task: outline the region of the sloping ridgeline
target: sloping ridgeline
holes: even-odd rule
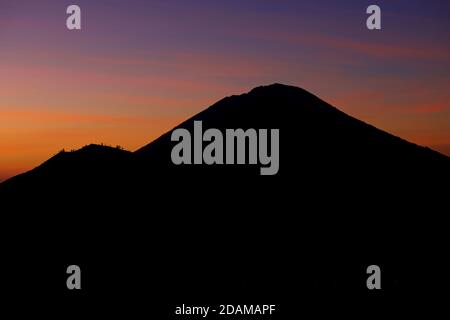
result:
[[[349,116],[304,90],[296,87],[275,84],[256,88],[246,94],[225,98],[176,127],[192,130],[194,121],[202,121],[204,128],[280,129],[280,167],[277,176],[261,176],[257,165],[210,166],[206,165],[175,166],[171,160],[171,131],[134,152],[92,145],[71,153],[60,153],[36,169],[7,181],[0,186],[4,215],[17,241],[8,253],[21,257],[9,272],[17,272],[39,257],[49,296],[58,290],[59,283],[47,282],[55,265],[77,260],[91,268],[90,295],[126,304],[144,299],[152,302],[212,299],[219,302],[221,298],[244,301],[250,297],[283,304],[285,312],[295,312],[299,300],[307,308],[325,314],[346,301],[352,300],[360,309],[372,302],[365,290],[365,268],[372,263],[382,267],[385,293],[378,298],[379,308],[410,303],[419,297],[420,288],[431,288],[440,281],[435,266],[443,266],[442,244],[448,239],[442,231],[448,190],[450,159],[432,150],[415,145]],[[27,288],[27,282],[15,279],[15,289]]]

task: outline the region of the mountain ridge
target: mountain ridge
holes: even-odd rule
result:
[[[173,145],[169,132],[133,153],[109,147],[92,145],[78,151],[59,154],[45,165],[0,185],[0,195],[4,224],[19,247],[15,252],[29,261],[14,265],[15,273],[28,274],[30,263],[49,260],[48,265],[62,265],[61,276],[71,261],[84,261],[94,276],[93,290],[118,298],[117,283],[111,280],[119,269],[126,280],[120,285],[121,292],[131,293],[146,280],[146,287],[171,296],[181,292],[192,298],[192,288],[202,288],[202,292],[216,292],[218,274],[228,277],[219,285],[225,300],[241,292],[249,296],[276,301],[281,297],[292,298],[285,285],[302,289],[306,297],[327,295],[338,287],[348,288],[347,294],[364,285],[367,265],[377,264],[383,267],[383,288],[399,288],[398,283],[404,283],[402,293],[416,296],[418,272],[432,283],[439,284],[439,274],[433,269],[445,259],[447,207],[450,159],[431,150],[414,145],[344,114],[320,99],[299,89],[277,85],[259,88],[243,95],[225,98],[177,126],[192,130],[193,120],[203,120],[203,128],[276,128],[280,130],[279,172],[275,175],[261,176],[257,165],[173,165],[170,155]],[[14,277],[14,286],[21,292],[29,288],[29,277]],[[44,264],[41,270],[43,288],[53,272]],[[362,296],[352,294],[343,298],[347,303]],[[106,278],[102,276],[105,266],[114,266]],[[144,270],[149,277],[141,278]]]
[[[274,128],[279,127],[290,135],[297,135],[296,128],[299,132],[299,136],[308,147],[306,154],[319,151],[321,156],[326,156],[337,161],[342,158],[343,152],[352,153],[357,157],[359,152],[364,155],[365,162],[370,157],[376,157],[380,160],[403,161],[409,157],[428,160],[432,159],[449,162],[450,158],[427,147],[422,147],[384,131],[349,115],[322,100],[313,94],[301,88],[276,83],[271,85],[256,87],[246,93],[225,97],[204,110],[189,118],[151,142],[132,152],[116,148],[91,144],[73,152],[59,153],[33,169],[4,181],[0,185],[8,184],[16,180],[24,180],[28,176],[39,175],[39,171],[52,170],[52,165],[56,167],[55,171],[73,170],[77,161],[85,163],[93,168],[87,170],[95,175],[95,170],[101,170],[104,162],[115,169],[136,159],[145,167],[144,162],[148,160],[149,167],[156,164],[170,165],[171,132],[178,128],[188,127],[193,121],[200,120],[204,121],[205,128]],[[330,149],[331,157],[326,151],[320,149],[321,144]],[[371,152],[367,144],[384,154],[380,156],[377,151]],[[289,144],[295,144],[295,140],[291,139]],[[335,135],[342,135],[336,140]]]

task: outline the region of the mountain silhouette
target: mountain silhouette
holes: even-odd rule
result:
[[[280,162],[278,175],[261,177],[258,165],[174,165],[171,160],[171,151],[175,143],[171,141],[172,130],[134,152],[106,146],[90,145],[73,152],[61,152],[38,167],[0,184],[3,211],[20,249],[21,256],[63,264],[77,259],[87,265],[98,280],[90,288],[91,295],[99,294],[114,299],[118,289],[131,295],[122,299],[137,299],[143,288],[158,288],[157,297],[180,301],[213,295],[219,300],[232,296],[236,300],[250,296],[256,299],[287,301],[284,305],[294,313],[300,295],[305,305],[322,309],[315,299],[337,306],[344,301],[352,301],[366,307],[360,277],[365,277],[365,268],[374,262],[389,270],[383,279],[387,292],[400,292],[410,304],[417,298],[415,289],[439,282],[433,271],[434,265],[443,265],[442,245],[447,239],[443,231],[450,164],[449,158],[428,148],[418,146],[347,115],[303,89],[279,84],[257,87],[245,94],[225,98],[177,126],[192,131],[194,121],[202,121],[204,129],[280,129]],[[117,268],[126,274],[127,281],[111,284],[108,279],[114,278]],[[17,291],[27,285],[26,278],[21,282],[14,278]],[[22,265],[9,272],[26,272],[27,260]],[[424,277],[426,282],[410,283],[408,279]],[[391,295],[385,294],[379,303],[390,303]],[[285,290],[291,285],[298,293],[294,297]],[[326,300],[337,287],[340,296]],[[114,265],[114,270],[105,270],[104,265]],[[58,284],[41,283],[51,289]],[[41,272],[52,278],[43,265]],[[143,279],[142,272],[153,276]]]
[[[171,141],[171,132],[178,128],[186,128],[192,130],[194,121],[202,121],[204,130],[211,128],[225,129],[230,128],[279,128],[281,133],[281,174],[288,169],[288,175],[298,174],[311,174],[311,170],[320,175],[325,172],[334,173],[341,166],[355,171],[362,167],[374,164],[366,174],[370,171],[388,170],[404,172],[407,167],[415,167],[415,171],[422,169],[426,166],[449,166],[449,158],[433,150],[415,145],[349,116],[304,90],[299,88],[278,84],[268,86],[258,87],[243,95],[227,97],[179,125],[159,138],[133,153],[110,147],[90,145],[73,152],[61,152],[40,166],[31,171],[13,178],[1,185],[6,189],[38,184],[41,188],[50,182],[61,184],[76,184],[82,181],[92,183],[118,183],[125,179],[140,180],[150,174],[154,177],[163,174],[183,174],[203,171],[226,172],[226,174],[258,174],[257,167],[237,165],[233,168],[214,166],[173,166],[170,156],[175,143]]]

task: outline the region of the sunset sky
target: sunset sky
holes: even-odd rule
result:
[[[78,148],[90,143],[119,144],[129,150],[134,150],[154,139],[178,123],[226,96],[243,93],[257,86],[276,82],[300,86],[349,114],[417,144],[429,146],[450,156],[450,0],[370,0],[337,1],[333,0],[284,1],[278,0],[231,0],[223,1],[201,0],[145,0],[0,0],[0,180],[35,167],[62,149]],[[66,27],[66,7],[75,3],[82,8],[82,31],[69,31]],[[369,31],[366,27],[366,8],[371,4],[378,4],[382,10],[382,31]]]

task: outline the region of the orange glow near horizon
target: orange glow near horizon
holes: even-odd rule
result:
[[[61,150],[78,149],[90,143],[110,145],[114,146],[119,145],[128,150],[133,151],[157,138],[162,134],[168,131],[174,126],[185,119],[177,117],[139,117],[100,115],[76,114],[66,114],[59,112],[22,111],[10,113],[0,112],[0,149],[2,153],[0,159],[0,181],[29,170],[37,166]]]
[[[190,116],[137,116],[81,113],[69,113],[42,109],[38,111],[34,110],[8,111],[0,107],[0,148],[1,152],[0,163],[0,181],[29,170],[37,166],[62,149],[68,150],[80,148],[85,145],[93,143],[111,145],[121,145],[127,150],[134,151],[159,137]],[[417,118],[401,119],[401,115],[394,115],[387,119],[382,116],[372,116],[371,120],[366,113],[366,120],[363,114],[359,115],[351,112],[355,102],[336,101],[332,104],[337,106],[348,105],[347,112],[354,116],[412,142],[425,146],[429,146],[445,154],[450,155],[450,149],[446,144],[450,139],[450,135],[445,136],[441,134],[428,132],[426,123]],[[434,111],[438,119],[434,120],[444,126],[449,114],[448,109],[437,106],[433,108],[426,108],[426,112]],[[416,110],[420,114],[422,110],[419,105]],[[443,112],[447,114],[442,118]]]
[[[85,16],[82,31],[68,31],[64,25],[66,0],[47,0],[43,1],[3,1],[0,7],[0,181],[35,167],[62,149],[76,149],[91,143],[118,144],[131,152],[150,142],[179,123],[227,96],[245,93],[257,86],[280,83],[302,87],[348,114],[416,144],[427,146],[450,156],[450,19],[450,4],[439,1],[378,1],[383,10],[384,28],[378,32],[369,32],[364,23],[365,7],[358,1],[244,1],[230,0],[225,2],[153,1],[117,1],[113,2],[78,0]]]

